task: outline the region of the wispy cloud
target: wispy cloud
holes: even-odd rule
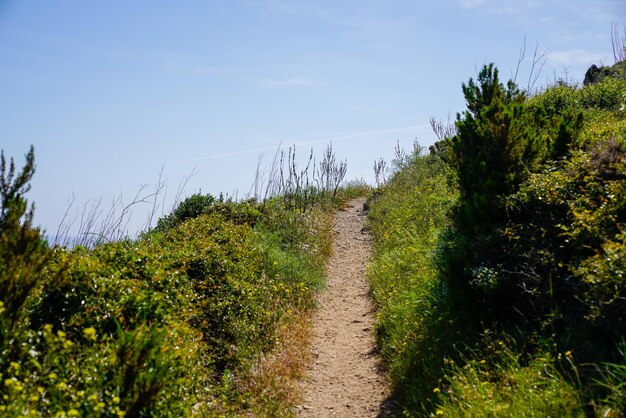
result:
[[[254,81],[259,85],[266,87],[320,87],[329,85],[328,83],[318,80],[308,78],[300,77],[287,77],[289,78],[269,79],[258,79]]]
[[[314,3],[308,3],[303,1],[297,2],[293,2],[281,0],[267,0],[266,2],[262,3],[273,10],[280,13],[303,17],[330,22],[334,22],[335,20],[330,12],[329,14],[325,9]]]
[[[363,18],[352,21],[345,32],[352,38],[362,42],[369,47],[380,49],[384,49],[400,40],[409,38],[414,32],[416,22],[416,18],[411,15],[406,17],[373,17]]]
[[[573,65],[589,65],[593,63],[597,63],[606,58],[608,58],[600,54],[591,52],[580,48],[567,50],[552,51],[548,57],[549,62],[554,65],[568,66]]]
[[[349,140],[362,139],[374,136],[390,134],[394,133],[421,132],[427,131],[431,126],[427,124],[423,124],[413,126],[363,131],[349,133],[338,135],[330,136],[313,140],[302,141],[291,143],[291,145],[299,146],[342,141]],[[270,147],[257,148],[221,153],[200,157],[176,161],[173,163],[176,164],[203,161],[227,157],[259,153],[267,151],[275,151],[280,149],[282,145],[278,145]]]
[[[396,45],[398,41],[406,38],[414,32],[417,17],[407,14],[405,9],[401,12],[395,12],[390,8],[384,12],[379,11],[373,12],[364,6],[356,10],[352,9],[342,10],[341,3],[337,3],[332,10],[327,7],[320,6],[318,2],[290,2],[283,0],[267,0],[261,3],[273,11],[284,14],[318,21],[335,28],[339,33],[362,43],[363,46],[375,48],[383,48]],[[468,1],[486,1],[484,0],[464,0]]]
[[[487,13],[501,15],[517,15],[526,14],[529,9],[533,9],[542,4],[541,2],[534,0],[529,0],[521,2],[517,0],[459,0],[460,7],[467,9],[480,9],[486,11]]]
[[[463,8],[473,8],[484,5],[486,2],[486,0],[460,0],[460,3]]]

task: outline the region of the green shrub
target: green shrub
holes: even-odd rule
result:
[[[157,225],[154,229],[161,232],[165,231],[178,225],[188,219],[195,218],[203,214],[212,214],[216,213],[220,214],[226,219],[238,224],[250,224],[252,227],[261,215],[258,206],[254,200],[240,202],[236,202],[221,195],[218,199],[208,194],[206,195],[196,193],[182,201],[172,213],[158,220]]]
[[[2,155],[2,222],[0,254],[8,262],[0,266],[0,392],[0,415],[17,416],[32,414],[51,416],[171,416],[245,414],[247,410],[289,410],[286,405],[267,404],[286,401],[255,395],[256,385],[271,383],[254,381],[255,362],[282,343],[277,337],[295,312],[304,312],[312,306],[314,290],[321,285],[324,258],[328,253],[328,231],[319,229],[321,213],[309,208],[308,215],[277,205],[264,214],[254,201],[238,203],[196,194],[181,204],[159,227],[138,239],[101,244],[91,248],[49,248],[31,224],[32,216],[23,197],[34,169],[32,149],[21,174],[16,175],[13,163],[7,166]]]
[[[558,169],[532,176],[516,195],[512,196],[508,204],[511,220],[502,234],[502,245],[508,249],[498,259],[501,264],[499,276],[508,276],[512,287],[524,288],[512,305],[520,309],[530,318],[566,318],[560,321],[558,341],[564,345],[586,346],[584,340],[600,336],[604,344],[597,344],[578,353],[587,361],[610,356],[613,348],[626,331],[622,326],[626,313],[626,304],[622,304],[624,236],[621,226],[626,219],[626,165],[625,140],[612,137],[586,151],[578,151]],[[516,278],[504,271],[518,271]]]
[[[26,156],[26,162],[21,172],[17,174],[13,158],[7,163],[4,153],[0,153],[0,196],[1,200],[0,215],[0,267],[0,299],[3,303],[3,314],[7,319],[7,328],[0,329],[0,345],[4,345],[20,316],[27,300],[40,281],[42,271],[49,257],[49,252],[39,230],[32,225],[33,207],[28,210],[28,204],[23,195],[30,189],[29,183],[35,171],[34,156],[34,150],[32,146]]]
[[[460,197],[455,225],[470,238],[490,233],[495,225],[500,224],[505,218],[503,199],[516,191],[530,173],[539,171],[547,158],[555,159],[564,156],[581,127],[582,121],[581,116],[564,110],[558,119],[552,118],[539,107],[527,106],[525,96],[512,81],[505,86],[499,81],[497,69],[491,64],[481,69],[476,84],[472,78],[463,88],[468,110],[457,116],[457,134],[450,140],[459,183]]]
[[[578,94],[581,106],[586,109],[598,108],[608,111],[616,111],[623,107],[626,102],[626,98],[625,94],[626,88],[626,79],[620,79],[611,77],[605,79],[603,82],[589,85],[578,90]]]
[[[554,114],[558,114],[569,109],[578,110],[584,110],[601,109],[605,111],[617,111],[623,108],[626,101],[626,97],[624,94],[626,83],[626,79],[622,78],[608,77],[601,82],[591,84],[580,87],[562,84],[557,84],[546,88],[546,90],[535,96],[530,98],[529,101],[533,106],[540,107],[549,111]]]
[[[425,163],[399,165],[393,179],[370,198],[372,230],[375,238],[375,254],[372,266],[372,291],[380,308],[378,331],[382,352],[407,415],[485,416],[619,416],[623,409],[623,357],[620,350],[626,316],[623,274],[626,259],[624,226],[626,213],[626,126],[623,109],[626,86],[621,77],[578,88],[561,84],[527,100],[510,82],[505,88],[492,65],[484,67],[477,80],[463,86],[469,109],[457,118],[457,134],[430,147],[432,160],[447,163],[454,173],[439,177],[442,172],[424,169],[418,177],[411,174]],[[448,200],[454,209],[450,219],[441,210],[436,197],[453,196],[455,181],[459,188],[459,198]],[[513,335],[517,343],[492,353],[493,341],[505,341],[504,335]],[[443,188],[433,189],[435,178]]]

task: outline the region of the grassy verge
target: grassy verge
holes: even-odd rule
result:
[[[512,84],[502,85],[493,66],[485,66],[478,79],[463,86],[469,109],[460,115],[451,134],[431,148],[431,156],[416,152],[398,162],[390,181],[371,198],[369,223],[375,239],[375,251],[370,273],[372,292],[379,309],[378,338],[405,416],[622,416],[624,412],[624,277],[626,162],[626,131],[624,127],[624,102],[626,83],[623,74],[581,87],[559,84],[529,98]]]
[[[383,358],[388,366],[397,393],[401,395],[407,411],[418,410],[433,397],[433,391],[443,376],[442,369],[443,365],[442,346],[447,344],[436,342],[443,336],[449,344],[448,317],[445,311],[445,292],[442,288],[436,262],[438,241],[450,223],[447,215],[456,197],[456,192],[450,185],[450,172],[441,161],[434,157],[420,155],[419,150],[400,163],[398,170],[383,189],[376,192],[370,202],[369,224],[374,240],[374,254],[369,273],[373,298],[378,307],[377,330]]]
[[[375,240],[374,255],[369,274],[373,296],[379,310],[377,328],[379,342],[404,414],[408,416],[552,416],[567,416],[582,413],[579,394],[558,372],[553,359],[543,351],[529,356],[510,338],[481,326],[476,313],[469,312],[451,296],[443,279],[442,253],[451,243],[450,228],[452,224],[449,214],[458,196],[451,181],[451,172],[437,156],[413,154],[370,203],[369,224]]]

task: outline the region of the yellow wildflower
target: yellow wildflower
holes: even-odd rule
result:
[[[95,328],[91,327],[90,327],[83,329],[83,333],[85,337],[94,341],[96,341],[97,340],[97,336]]]

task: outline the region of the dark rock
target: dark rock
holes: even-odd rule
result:
[[[601,81],[607,77],[615,76],[619,73],[617,71],[609,67],[599,67],[594,64],[589,68],[585,74],[585,77],[583,83],[584,85],[588,85],[597,83]]]

